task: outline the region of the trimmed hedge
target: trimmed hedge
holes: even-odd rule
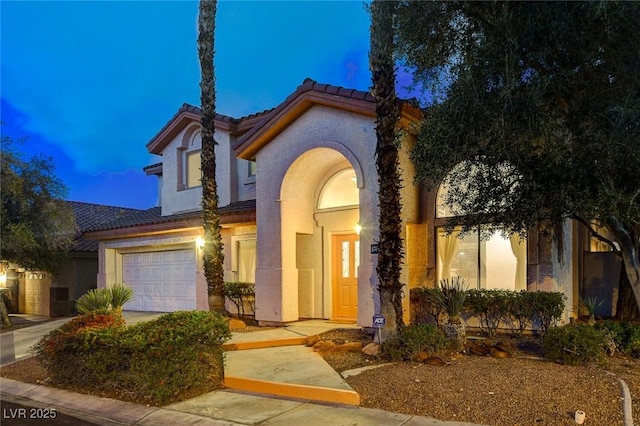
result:
[[[473,289],[467,291],[467,297],[464,310],[466,315],[478,318],[481,330],[489,336],[494,336],[500,326],[506,326],[515,337],[521,337],[525,330],[532,327],[544,333],[560,319],[564,310],[566,298],[563,293],[538,291],[534,292],[490,289]],[[411,319],[412,324],[432,322],[440,326],[443,309],[438,303],[435,289],[423,287],[410,289]]]
[[[504,320],[508,313],[509,301],[518,297],[517,293],[512,295],[513,292],[503,290],[469,289],[465,305],[465,310],[469,312],[474,316],[479,317],[480,329],[490,337],[494,337],[500,325]]]
[[[55,382],[95,390],[118,390],[125,399],[152,405],[161,405],[175,401],[181,398],[222,387],[223,373],[223,353],[220,345],[230,338],[227,321],[216,313],[200,311],[181,311],[164,315],[155,320],[125,327],[121,317],[117,314],[86,314],[75,319],[48,334],[33,348]]]

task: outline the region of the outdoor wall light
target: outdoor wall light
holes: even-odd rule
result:
[[[205,241],[203,237],[202,236],[198,236],[195,241],[197,247],[201,249],[205,246]]]
[[[356,234],[360,235],[361,229],[362,231],[362,227],[358,222],[355,226],[355,230]]]

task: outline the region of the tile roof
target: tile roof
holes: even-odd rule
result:
[[[150,209],[137,211],[111,222],[90,229],[90,232],[104,231],[127,228],[133,228],[146,225],[152,225],[165,223],[178,222],[195,219],[200,219],[202,216],[202,211],[198,210],[170,215],[162,216],[160,207],[155,207]],[[233,203],[219,208],[219,211],[222,217],[247,212],[255,212],[256,204],[256,200],[247,200]]]
[[[98,242],[84,237],[84,233],[93,228],[98,227],[139,211],[138,209],[112,206],[72,201],[65,201],[71,208],[75,217],[77,230],[77,234],[70,251],[81,252],[97,252],[98,248]]]
[[[274,136],[285,127],[289,121],[294,120],[315,104],[327,105],[375,116],[375,99],[370,92],[319,83],[310,78],[306,78],[301,85],[282,102],[266,114],[253,126],[239,138],[234,147],[237,155],[242,158],[251,159],[254,155],[257,147],[253,147],[255,139],[267,133]]]

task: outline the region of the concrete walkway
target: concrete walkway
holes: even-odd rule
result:
[[[44,408],[55,408],[60,411],[102,425],[173,425],[177,424],[248,425],[387,425],[464,426],[470,423],[446,422],[424,417],[400,414],[358,407],[352,399],[356,394],[342,378],[318,354],[300,344],[306,337],[335,328],[345,328],[345,324],[333,324],[327,321],[303,321],[284,328],[246,333],[234,333],[226,351],[225,379],[226,389],[205,394],[198,397],[163,407],[151,407],[19,382],[0,378],[0,392],[3,400]],[[58,320],[7,333],[15,335],[2,340],[2,358],[19,360],[29,356],[24,348],[66,320]],[[154,318],[154,315],[126,312],[125,317],[128,324]],[[5,356],[5,341],[14,343],[6,348],[9,355]]]

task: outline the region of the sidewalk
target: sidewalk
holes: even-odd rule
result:
[[[0,391],[3,400],[46,408],[55,408],[64,413],[76,416],[101,425],[173,425],[177,424],[248,425],[289,425],[293,424],[324,425],[472,426],[468,423],[446,422],[424,417],[406,415],[359,407],[352,404],[355,393],[343,379],[318,354],[298,343],[306,337],[334,328],[344,328],[345,324],[332,324],[326,321],[305,321],[292,324],[285,328],[245,333],[234,333],[227,345],[225,372],[225,383],[228,388],[160,408],[150,407],[0,378]],[[39,326],[41,335],[57,325],[50,322]],[[332,402],[336,395],[340,398],[346,397],[347,403]],[[16,348],[15,358],[20,359],[25,356]],[[267,342],[275,342],[278,346],[265,348]],[[131,320],[138,322],[143,317],[137,316]],[[4,356],[5,349],[3,340],[2,352]]]

